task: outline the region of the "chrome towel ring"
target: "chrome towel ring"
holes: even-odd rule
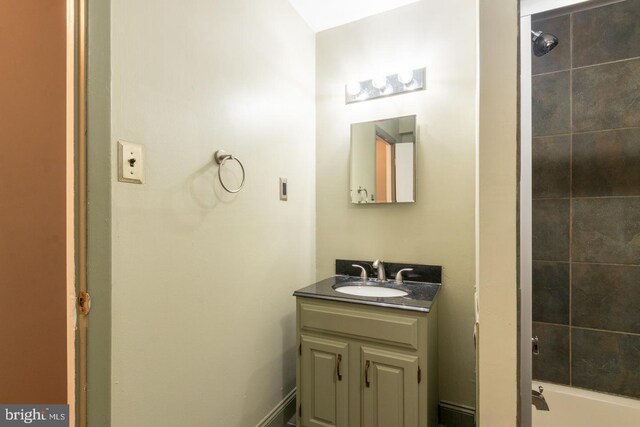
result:
[[[245,170],[240,160],[232,155],[227,153],[222,150],[217,150],[214,154],[214,158],[216,162],[219,166],[217,174],[220,183],[225,190],[230,193],[237,193],[243,188],[245,181]],[[235,160],[239,165],[241,169],[242,173],[242,179],[240,184],[237,189],[229,189],[224,183],[220,172],[222,168],[227,160]]]

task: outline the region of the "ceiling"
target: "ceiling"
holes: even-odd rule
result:
[[[312,29],[317,32],[342,25],[351,22],[373,15],[415,2],[420,0],[288,0],[301,16]]]

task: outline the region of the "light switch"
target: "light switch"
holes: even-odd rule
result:
[[[142,184],[143,180],[143,149],[142,145],[124,141],[118,141],[118,180],[122,182],[138,184]]]
[[[279,180],[279,184],[280,192],[279,190],[280,196],[280,200],[283,201],[287,201],[288,196],[287,179],[288,178],[282,178],[282,176]]]

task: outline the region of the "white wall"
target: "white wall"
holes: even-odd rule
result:
[[[317,154],[317,278],[324,278],[334,273],[334,259],[383,259],[389,261],[442,265],[444,286],[439,297],[440,396],[441,400],[474,407],[475,403],[474,351],[472,337],[474,320],[473,297],[475,270],[474,190],[475,184],[476,1],[472,0],[455,0],[444,2],[422,1],[379,15],[319,33],[317,37]],[[351,123],[417,114],[417,202],[413,204],[387,205],[354,205],[349,203],[349,135]],[[426,90],[392,97],[344,105],[344,83],[426,66]]]
[[[112,171],[115,176],[115,146],[118,139],[145,144],[145,184],[137,186],[113,181],[113,271],[112,426],[253,426],[295,386],[295,324],[293,291],[313,281],[315,269],[314,106],[314,36],[286,0],[184,1],[136,1],[112,0]],[[216,181],[212,153],[221,148],[240,157],[247,171],[247,185],[236,197],[223,193]],[[289,202],[278,201],[278,179],[288,177]]]

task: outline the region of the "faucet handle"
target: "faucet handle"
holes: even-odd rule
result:
[[[399,284],[403,284],[404,280],[403,279],[402,272],[407,271],[413,271],[413,268],[405,268],[398,271],[395,277],[395,281]]]
[[[361,271],[360,278],[364,280],[368,280],[368,278],[366,270],[363,266],[356,264],[352,264],[352,267],[356,267],[361,269]]]

